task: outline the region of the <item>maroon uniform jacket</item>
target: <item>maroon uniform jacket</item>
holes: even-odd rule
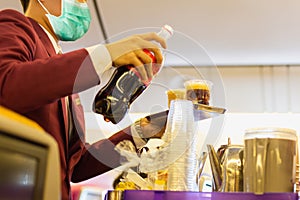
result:
[[[122,140],[132,138],[126,131],[118,133],[107,139],[102,140],[91,145],[84,142],[85,133],[82,107],[77,99],[78,95],[76,93],[97,85],[100,81],[95,71],[88,52],[84,49],[78,50],[61,55],[56,55],[54,48],[44,30],[33,20],[14,10],[4,10],[0,12],[0,105],[4,106],[35,121],[56,139],[59,147],[61,164],[62,194],[62,199],[68,199],[70,195],[70,181],[77,182],[87,179],[105,172],[115,167],[119,166],[120,158],[119,154],[114,150],[115,144]],[[75,126],[72,138],[70,139],[67,129],[68,123],[64,100],[64,96],[68,96],[72,105],[71,109]]]

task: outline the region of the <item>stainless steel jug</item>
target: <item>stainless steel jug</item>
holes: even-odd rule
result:
[[[245,144],[245,153],[244,176],[244,191],[247,192],[261,193],[268,192],[293,192],[295,180],[296,157],[297,141],[297,136],[294,130],[282,128],[265,127],[267,128],[254,128],[246,130],[244,138]]]
[[[214,191],[227,192],[234,192],[243,191],[243,149],[244,149],[243,145],[232,145],[229,141],[228,145],[223,145],[219,148],[217,152],[214,149],[212,145],[207,145],[209,158],[212,171],[213,178],[214,184]]]

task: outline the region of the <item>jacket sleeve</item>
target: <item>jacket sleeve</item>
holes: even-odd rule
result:
[[[86,49],[82,49],[61,55],[49,55],[45,46],[41,41],[39,36],[30,22],[31,21],[19,12],[11,10],[0,11],[0,104],[12,109],[17,112],[22,114],[36,109],[41,106],[54,101],[62,97],[85,90],[100,83],[99,78],[96,73],[89,55]]]
[[[136,137],[149,138],[160,138],[164,132],[166,127],[168,111],[164,111],[159,113],[147,116],[138,120],[134,123],[130,126],[120,131],[108,138],[87,146],[87,148],[83,150],[81,158],[74,168],[71,180],[74,182],[79,182],[106,172],[121,165],[121,162],[124,158],[115,150],[115,146],[120,142],[126,140],[130,141],[137,147],[136,141]],[[137,137],[133,135],[133,132],[136,128],[139,133]],[[142,122],[137,128],[136,122]]]
[[[80,160],[76,165],[73,170],[71,181],[75,183],[78,182],[83,181],[96,176],[104,173],[112,169],[119,167],[121,163],[122,156],[115,149],[116,145],[120,142],[125,140],[129,140],[133,143],[133,139],[131,135],[130,126],[124,129],[111,136],[110,138],[101,140],[91,145],[88,144],[83,151]]]

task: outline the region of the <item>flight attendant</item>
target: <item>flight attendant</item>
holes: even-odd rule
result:
[[[4,106],[35,121],[56,139],[60,151],[62,194],[62,199],[70,199],[70,182],[79,182],[98,175],[114,168],[120,165],[120,155],[114,148],[116,144],[125,139],[133,141],[130,127],[113,135],[109,138],[90,144],[85,144],[85,134],[83,110],[77,93],[98,85],[102,80],[103,74],[112,67],[118,67],[129,64],[135,67],[144,81],[152,78],[151,59],[142,49],[147,49],[153,52],[156,57],[158,65],[162,63],[162,55],[158,46],[153,41],[166,48],[166,41],[155,33],[149,33],[134,35],[113,43],[103,45],[99,44],[89,47],[62,54],[58,41],[74,41],[82,37],[88,30],[91,18],[86,0],[21,0],[24,10],[24,15],[14,10],[8,9],[0,11],[0,105]],[[141,133],[147,135],[146,131],[149,121],[144,118],[138,126],[144,128]],[[160,132],[164,123],[160,123],[150,130]]]

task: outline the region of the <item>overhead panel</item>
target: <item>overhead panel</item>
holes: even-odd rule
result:
[[[161,0],[143,1],[145,0],[129,0],[125,1],[115,0],[97,0],[103,13],[103,19],[107,32],[110,37],[129,31],[134,32],[133,29],[151,27],[159,27],[166,23],[172,25],[176,31],[177,36],[173,38],[169,41],[169,48],[173,53],[172,59],[168,59],[169,65],[184,65],[189,63],[197,65],[215,64],[220,65],[266,65],[289,64],[300,64],[300,14],[299,10],[300,5],[300,1],[296,0],[278,1],[269,0],[261,1],[249,1],[229,0],[225,1],[213,0],[191,0],[187,1]]]

